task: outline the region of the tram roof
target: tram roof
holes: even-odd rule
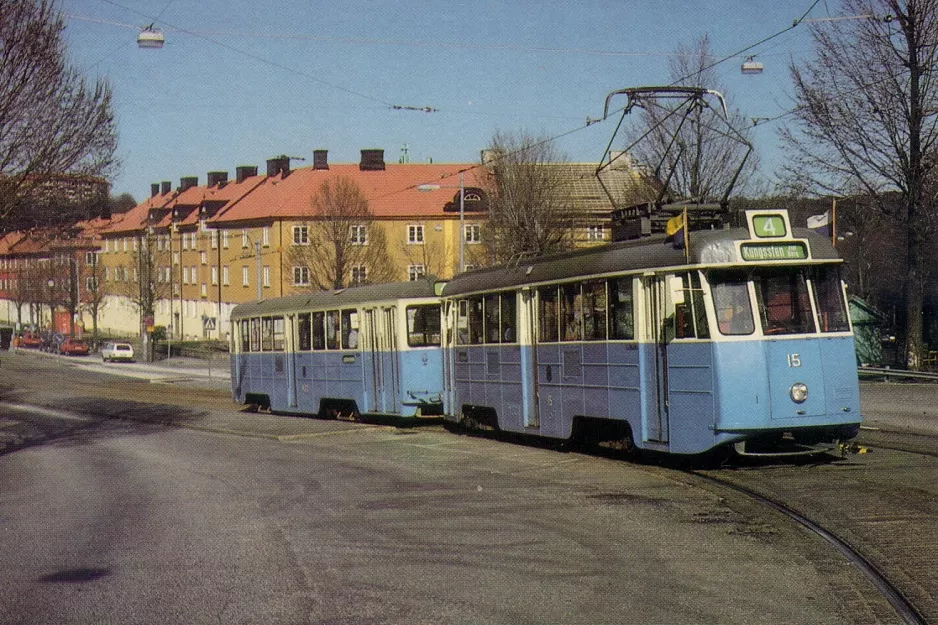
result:
[[[438,283],[434,277],[415,281],[370,285],[334,290],[305,293],[248,302],[238,305],[232,310],[231,319],[237,319],[320,308],[334,308],[369,302],[392,301],[391,300],[433,297],[439,294]]]
[[[694,266],[752,266],[757,263],[739,261],[736,241],[751,241],[749,230],[743,228],[693,231],[689,234],[690,260],[685,259],[684,250],[676,248],[663,234],[637,240],[621,242],[563,253],[524,259],[503,266],[472,271],[458,275],[447,282],[443,290],[444,296],[493,290],[506,287],[620,272],[637,271],[669,267]],[[773,265],[809,264],[819,261],[838,261],[839,257],[828,239],[805,228],[793,228],[793,239],[807,241],[811,254],[811,260],[767,262]]]

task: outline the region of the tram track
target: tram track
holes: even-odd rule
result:
[[[686,470],[688,474],[722,488],[729,489],[774,510],[804,527],[830,544],[851,564],[866,577],[895,610],[898,616],[908,625],[927,625],[928,622],[918,609],[886,575],[862,553],[833,531],[828,529],[784,503],[739,484],[694,470]]]

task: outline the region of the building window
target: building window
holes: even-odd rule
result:
[[[218,283],[218,268],[214,266],[212,267],[211,268],[211,284],[213,285],[217,285]]]
[[[367,273],[365,265],[356,265],[351,268],[351,282],[354,284],[365,284],[367,279]]]
[[[182,283],[184,284],[188,284],[188,268],[183,266],[182,271]]]
[[[192,265],[191,270],[190,276],[191,282],[192,284],[196,284],[198,282],[198,278],[197,267]]]
[[[206,265],[207,263],[207,252],[205,251],[201,251],[200,254],[200,260],[202,265]]]
[[[105,239],[105,252],[109,252],[110,250],[110,241],[109,239]]]
[[[408,244],[423,244],[424,240],[424,226],[419,224],[415,225],[408,225]]]
[[[207,298],[207,286],[204,282],[201,285],[201,297],[205,298],[206,296]]]
[[[249,268],[246,266],[242,266],[242,286],[249,286]]]
[[[229,266],[222,266],[222,283],[225,287],[229,285]]]
[[[293,273],[293,286],[309,286],[309,267],[294,266],[292,269]]]
[[[309,245],[309,232],[307,226],[293,226],[293,245]]]
[[[605,228],[601,224],[596,226],[587,226],[587,241],[601,241],[605,239]]]
[[[467,244],[476,244],[481,243],[481,227],[477,224],[468,224],[464,226],[464,239]]]
[[[241,246],[242,248],[246,248],[249,246],[247,230],[246,229],[242,229],[241,236]]]
[[[269,288],[270,286],[270,266],[263,266],[262,272],[263,278],[263,286]]]
[[[122,241],[123,251],[128,251],[128,238],[123,238]]]
[[[262,232],[262,245],[265,247],[269,247],[270,241],[270,227],[263,227]]]
[[[85,257],[85,265],[95,265],[96,263],[95,252],[86,252]]]
[[[172,263],[175,265],[179,264],[179,258],[180,260],[179,252],[173,252],[172,255]]]
[[[354,245],[363,245],[367,243],[367,229],[365,225],[354,225],[350,227],[350,243]]]
[[[415,281],[421,278],[425,275],[425,266],[422,264],[413,264],[408,266],[408,279],[411,281]]]
[[[217,249],[218,245],[218,230],[212,230],[210,235],[211,247],[213,249]]]
[[[222,245],[223,249],[228,249],[229,247],[229,232],[226,230],[222,232]]]

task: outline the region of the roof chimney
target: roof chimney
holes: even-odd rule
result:
[[[291,173],[290,166],[290,157],[285,155],[280,155],[280,156],[267,160],[267,176],[272,177],[281,174],[284,179]]]
[[[208,172],[207,177],[207,186],[210,187],[217,185],[220,187],[224,186],[228,179],[228,171],[214,171],[212,172]]]
[[[159,195],[160,189],[160,184],[158,183],[151,183],[151,197],[155,197],[155,196]]]
[[[171,192],[171,181],[162,181],[161,184],[161,195],[165,195]]]
[[[362,149],[361,152],[360,171],[378,171],[385,170],[384,151],[383,149]]]
[[[183,192],[190,188],[194,187],[198,185],[198,177],[194,176],[189,176],[185,177],[180,177],[180,192]]]
[[[236,179],[237,183],[241,183],[245,180],[250,177],[256,176],[258,171],[258,166],[237,166],[236,169]]]
[[[328,152],[326,149],[318,149],[313,151],[313,170],[327,170],[329,169],[327,156]]]

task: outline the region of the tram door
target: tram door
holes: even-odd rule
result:
[[[364,313],[364,325],[362,335],[363,354],[366,359],[365,366],[371,381],[365,391],[370,404],[368,409],[377,412],[399,412],[399,383],[397,346],[395,330],[396,312],[394,308],[366,309]]]
[[[381,356],[384,377],[382,390],[385,400],[383,408],[385,412],[401,413],[400,375],[399,368],[400,359],[398,352],[397,310],[394,306],[382,309],[382,331],[384,347]]]
[[[645,331],[645,338],[651,351],[643,359],[645,390],[647,396],[643,439],[651,441],[667,442],[669,431],[669,413],[668,354],[669,344],[673,337],[673,321],[675,306],[670,293],[668,277],[653,276],[643,278]]]
[[[540,426],[539,417],[539,397],[537,352],[538,348],[536,327],[537,311],[537,303],[534,290],[527,288],[521,291],[521,305],[522,315],[518,322],[519,339],[522,346],[521,354],[523,415],[524,427],[536,428]]]
[[[372,309],[365,309],[360,334],[362,345],[362,355],[365,360],[364,365],[366,373],[366,384],[365,395],[368,402],[367,411],[379,412],[381,404],[380,390],[383,386],[382,374],[383,375],[380,359],[379,336],[376,311]]]

